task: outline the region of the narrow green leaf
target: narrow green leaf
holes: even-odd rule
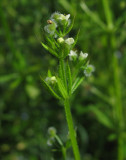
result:
[[[40,77],[42,81],[43,86],[44,86],[55,98],[60,99],[62,98],[56,94],[58,93],[54,93],[56,92],[43,80],[41,76]]]
[[[77,110],[79,114],[80,115],[84,114],[88,112],[93,112],[96,117],[97,120],[103,125],[107,127],[113,129],[111,128],[115,128],[114,127],[112,120],[107,116],[105,112],[101,111],[98,107],[99,106],[92,105],[90,105],[86,107],[82,106],[78,106],[78,110]]]
[[[69,33],[73,27],[75,18],[75,15],[72,21],[72,22],[69,27],[65,33],[65,35]]]
[[[48,77],[52,77],[52,74],[50,70],[48,70]]]
[[[80,5],[83,11],[96,23],[102,28],[105,30],[106,29],[106,25],[104,23],[97,14],[91,11],[86,4],[87,3],[81,2]]]
[[[67,61],[67,66],[66,71],[68,83],[68,93],[71,94],[72,82],[71,72],[70,67],[68,62]]]
[[[50,37],[49,39],[46,35],[46,39],[48,42],[50,47],[51,45],[54,50],[56,49],[56,48],[53,38]]]
[[[58,87],[60,92],[64,99],[68,98],[68,94],[66,89],[64,85],[62,80],[59,78],[57,78]]]
[[[12,74],[5,75],[1,75],[0,78],[0,83],[5,83],[12,80],[16,79],[20,76],[16,73],[12,73]]]
[[[91,106],[90,105],[89,110],[92,111],[96,116],[97,120],[105,126],[109,128],[113,128],[113,125],[110,118],[102,111],[101,112],[98,108]]]
[[[43,43],[41,41],[42,46],[53,55],[57,57],[58,59],[58,54],[52,49]]]
[[[72,93],[77,89],[84,79],[84,77],[80,77],[82,78],[77,78],[74,83],[72,87],[72,89],[71,93]]]

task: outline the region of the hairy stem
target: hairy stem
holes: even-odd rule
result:
[[[76,134],[74,128],[72,117],[71,111],[70,110],[69,99],[65,99],[64,104],[66,116],[67,121],[69,130],[70,137],[71,141],[74,154],[75,158],[75,160],[80,160],[80,155],[78,146],[76,138]]]

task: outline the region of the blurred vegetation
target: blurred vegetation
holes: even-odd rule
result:
[[[60,154],[52,153],[50,147],[47,146],[48,135],[47,134],[47,128],[54,125],[63,141],[67,134],[67,128],[64,114],[62,106],[50,95],[46,91],[41,84],[40,75],[46,75],[49,68],[56,68],[57,63],[53,57],[48,54],[41,46],[40,41],[43,41],[43,28],[48,18],[53,12],[58,11],[62,13],[71,14],[71,18],[75,16],[75,24],[70,36],[74,36],[80,27],[80,32],[77,49],[89,53],[91,61],[96,69],[94,75],[86,80],[82,85],[79,90],[73,98],[71,105],[75,123],[77,127],[78,136],[78,140],[82,156],[84,160],[126,160],[126,130],[125,126],[126,100],[125,96],[126,94],[126,38],[126,0],[111,0],[108,9],[105,0],[87,0],[83,1],[77,0],[33,0],[29,1],[25,0],[1,0],[0,5],[0,90],[0,160],[48,160],[54,155],[56,159],[60,160]],[[118,152],[122,152],[123,156],[122,159],[118,156]]]

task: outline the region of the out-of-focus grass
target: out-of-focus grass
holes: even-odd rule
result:
[[[101,0],[93,1],[94,0],[85,1],[85,3],[91,12],[87,10],[84,11],[81,6],[82,1],[73,0],[69,1],[67,0],[59,1],[45,0],[41,1],[37,0],[33,0],[29,1],[23,0],[18,1],[14,0],[13,1],[5,0],[0,2],[0,58],[0,86],[1,90],[0,95],[0,156],[1,160],[28,159],[34,160],[43,159],[50,159],[51,155],[50,149],[46,146],[47,136],[47,128],[52,125],[56,127],[62,138],[65,133],[66,135],[66,129],[64,125],[65,118],[61,105],[56,102],[41,86],[41,83],[39,79],[40,74],[46,75],[46,71],[50,68],[56,66],[57,62],[42,49],[40,42],[43,38],[42,30],[50,14],[55,11],[59,11],[63,13],[70,13],[73,17],[75,14],[75,22],[73,30],[70,36],[73,36],[80,27],[80,33],[77,49],[90,53],[90,58],[95,66],[96,70],[93,77],[89,78],[88,83],[86,80],[73,99],[72,105],[72,109],[76,123],[78,127],[79,143],[82,155],[85,155],[85,159],[96,160],[116,159],[116,149],[117,143],[114,130],[104,126],[109,125],[109,121],[103,114],[112,119],[112,112],[111,103],[113,105],[114,97],[110,96],[114,92],[111,86],[113,83],[111,65],[112,57],[108,43],[108,37],[107,32],[103,29],[106,24],[105,16],[102,5]],[[116,30],[115,33],[117,44],[116,54],[118,58],[121,84],[122,100],[124,106],[123,111],[125,114],[125,109],[126,99],[125,101],[126,85],[125,79],[126,71],[126,49],[125,45],[126,41],[126,24],[125,20],[126,14],[126,2],[123,0],[112,0],[110,3],[113,15],[114,25],[119,26]]]

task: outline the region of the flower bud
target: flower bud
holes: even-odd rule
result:
[[[64,42],[64,39],[61,37],[57,39],[58,43],[60,43],[60,44]]]
[[[74,39],[72,38],[67,38],[65,41],[65,43],[69,44],[67,45],[72,45],[74,43]]]
[[[71,50],[70,53],[69,55],[68,53],[70,61],[74,61],[78,58],[77,57],[76,51]]]
[[[50,79],[52,84],[56,83],[57,81],[55,76],[52,76]]]
[[[86,59],[88,55],[88,53],[83,53],[81,50],[79,58],[80,61]]]
[[[48,130],[48,134],[52,137],[54,137],[56,134],[56,129],[53,127],[49,127]]]
[[[87,65],[87,66],[84,71],[85,76],[87,77],[91,76],[92,72],[96,71],[95,70],[95,67],[92,65]]]
[[[53,137],[52,137],[47,140],[47,144],[48,146],[52,146],[54,142],[55,141]]]

